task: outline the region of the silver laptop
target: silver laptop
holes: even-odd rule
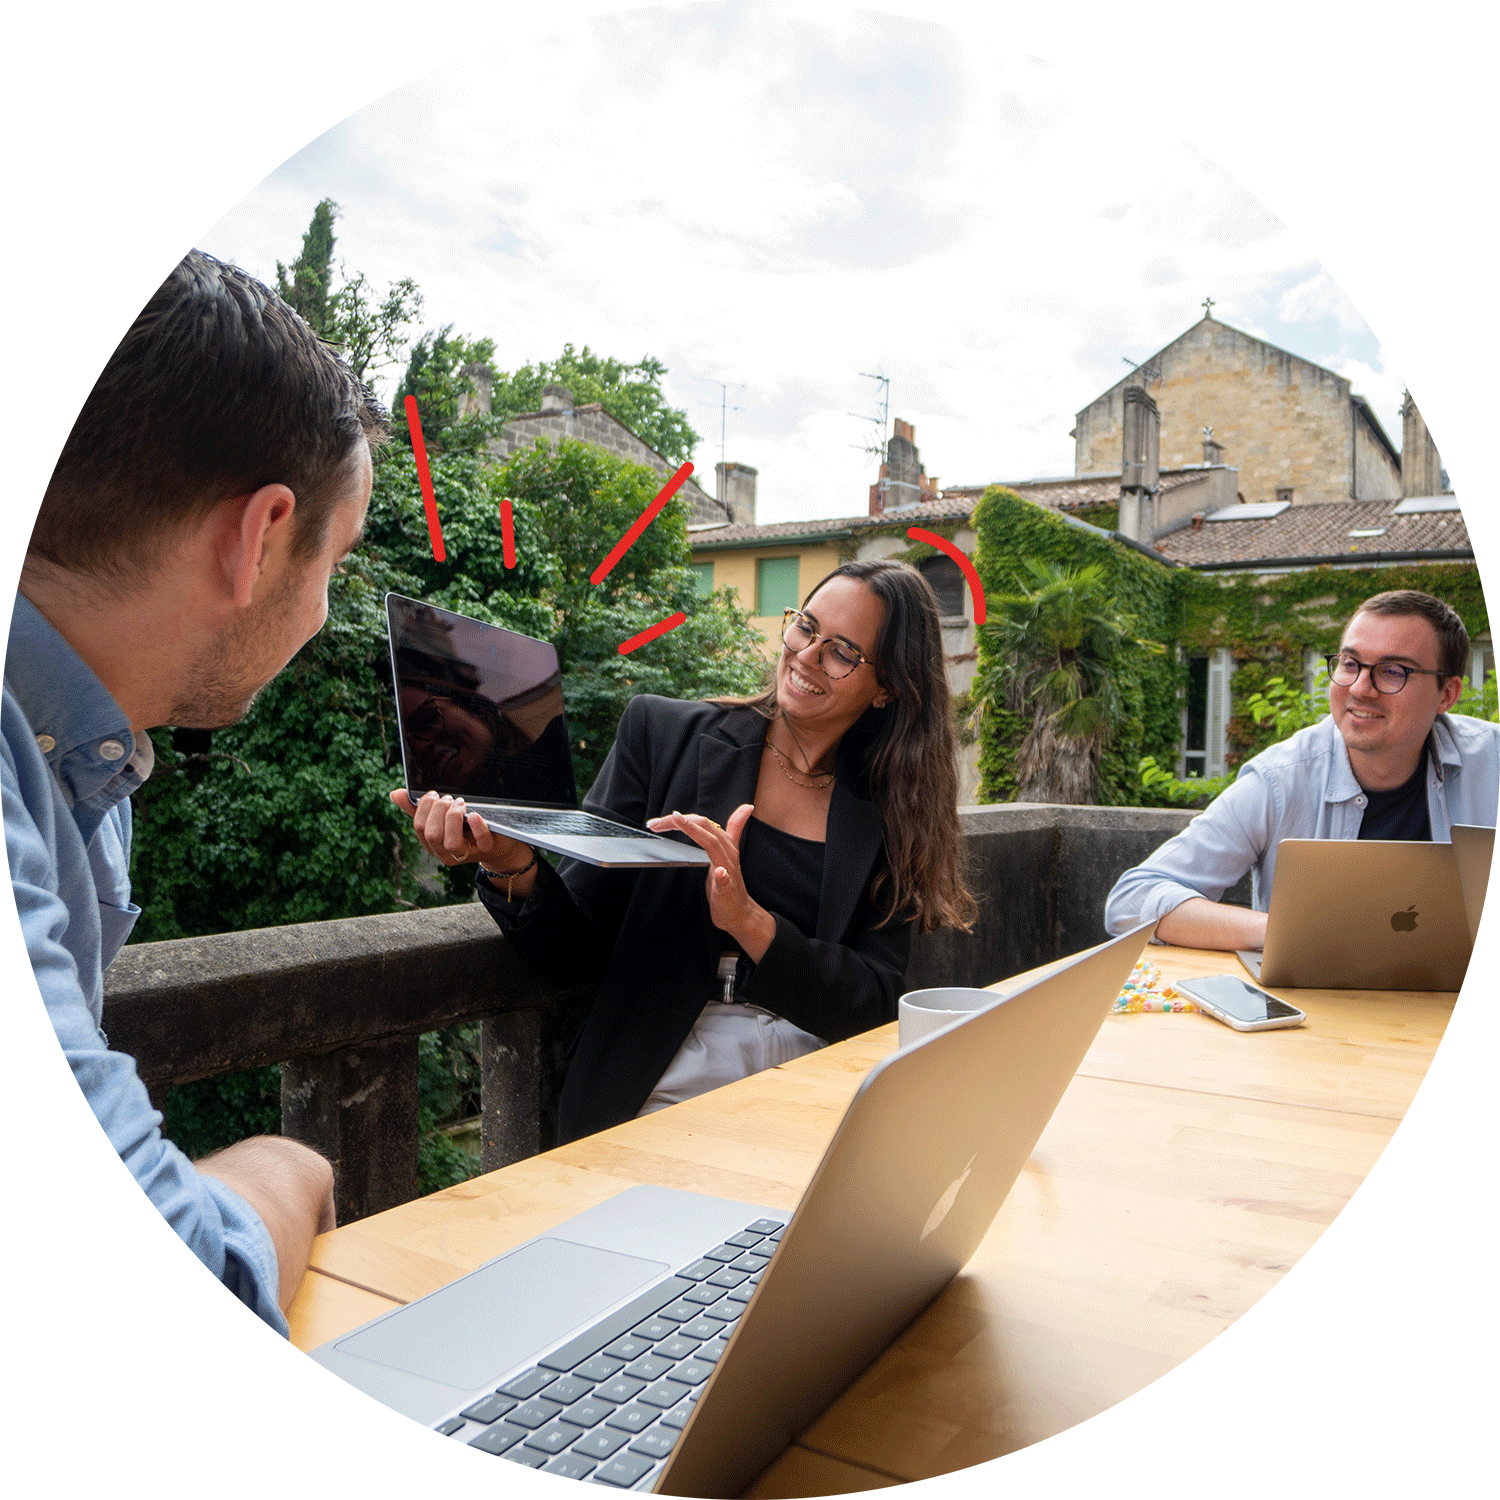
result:
[[[1146,926],[1074,957],[1065,966],[882,1061],[863,1080],[795,1213],[657,1187],[629,1189],[439,1290],[313,1351],[312,1358],[377,1399],[481,1453],[606,1486],[692,1496],[735,1496],[834,1400],[939,1293],[977,1248],[1092,1042],[1152,930]]]
[[[556,651],[552,644],[392,593],[385,598],[405,784],[414,801],[428,790],[463,798],[498,833],[599,866],[632,868],[706,866],[709,856],[696,845],[576,810],[577,797]]]
[[[1451,836],[1471,942],[1476,941],[1490,874],[1496,829],[1470,825],[1452,825]]]
[[[1387,841],[1286,839],[1279,844],[1263,954],[1240,950],[1239,959],[1266,986],[1387,990],[1458,991],[1473,947],[1453,847],[1446,843]]]

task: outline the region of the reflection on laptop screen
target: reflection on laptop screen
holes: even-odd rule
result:
[[[556,651],[550,644],[391,594],[387,600],[393,666],[408,787],[415,796],[430,790],[476,801],[574,807],[576,798]]]

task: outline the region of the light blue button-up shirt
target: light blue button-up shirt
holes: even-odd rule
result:
[[[1344,740],[1330,716],[1245,762],[1235,781],[1179,834],[1165,843],[1143,864],[1125,872],[1113,888],[1106,906],[1105,926],[1112,935],[1161,918],[1188,899],[1200,896],[1216,902],[1248,872],[1252,872],[1252,906],[1259,911],[1268,910],[1278,846],[1283,838],[1356,840],[1368,799],[1353,774]],[[1441,714],[1434,723],[1426,758],[1428,807],[1432,842],[1450,842],[1453,823],[1495,827],[1500,788],[1500,725],[1463,716]]]
[[[288,1326],[277,1304],[278,1270],[274,1245],[258,1214],[226,1185],[197,1171],[186,1156],[160,1135],[160,1118],[129,1056],[110,1050],[102,1030],[103,972],[125,942],[140,912],[130,901],[129,864],[131,832],[129,796],[151,772],[154,756],[148,736],[134,734],[123,711],[88,666],[23,594],[17,596],[11,625],[0,714],[0,786],[13,892],[34,974],[59,1042],[99,1123],[136,1180],[186,1244],[235,1294],[284,1335]]]

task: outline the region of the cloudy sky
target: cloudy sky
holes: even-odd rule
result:
[[[1073,414],[1202,314],[1202,298],[1215,298],[1214,315],[1348,376],[1399,443],[1401,382],[1358,313],[1292,234],[1256,200],[1174,133],[1159,93],[1130,113],[1102,109],[1053,66],[1021,56],[980,76],[957,36],[939,26],[875,14],[839,22],[730,5],[618,15],[579,23],[543,47],[473,58],[390,94],[305,147],[199,240],[266,278],[295,255],[314,204],[326,195],[340,203],[338,256],[380,285],[410,274],[425,293],[423,324],[494,338],[500,368],[555,356],[567,341],[630,361],[650,354],[670,367],[664,386],[703,438],[694,458],[710,488],[719,450],[722,382],[729,382],[725,456],[758,468],[762,521],[863,513],[875,462],[866,452],[878,389],[861,371],[890,377],[890,416],[912,420],[925,466],[946,485],[1072,473]]]

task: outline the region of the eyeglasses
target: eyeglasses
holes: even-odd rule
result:
[[[817,635],[805,614],[798,610],[788,607],[784,612],[782,639],[784,646],[793,653],[800,653],[816,642],[822,642],[818,658],[818,665],[830,679],[839,680],[849,675],[858,667],[869,662],[860,651],[841,639]]]
[[[1412,668],[1396,662],[1364,663],[1349,653],[1336,653],[1325,656],[1331,682],[1341,686],[1354,686],[1363,672],[1368,671],[1372,685],[1380,694],[1393,695],[1402,692],[1412,674],[1436,676],[1441,682],[1453,674],[1428,669]]]

